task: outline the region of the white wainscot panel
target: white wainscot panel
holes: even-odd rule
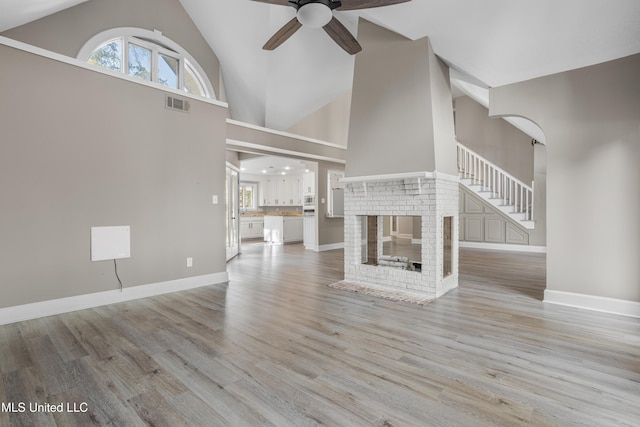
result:
[[[465,220],[465,234],[466,240],[471,241],[476,241],[480,242],[484,240],[483,237],[483,219],[480,215],[479,217],[467,217]]]
[[[503,219],[496,217],[485,217],[485,241],[495,243],[504,243],[504,234],[505,224]]]
[[[516,227],[512,224],[506,223],[506,237],[505,242],[511,244],[520,244],[527,245],[529,242],[529,235]]]
[[[465,193],[464,196],[464,200],[465,208],[464,212],[467,213],[471,213],[475,214],[484,212],[484,208],[483,205],[476,200],[471,196],[470,195]]]

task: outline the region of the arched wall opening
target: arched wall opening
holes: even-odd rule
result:
[[[637,261],[640,245],[637,211],[640,206],[640,171],[637,166],[640,156],[640,128],[637,121],[640,116],[640,88],[637,77],[640,66],[640,54],[535,79],[490,89],[490,116],[517,115],[529,118],[543,128],[547,141],[547,287],[544,301],[640,317],[640,266]]]
[[[533,150],[533,171],[532,188],[533,192],[532,215],[534,222],[534,229],[530,231],[530,245],[542,247],[546,247],[547,237],[546,219],[547,203],[546,192],[547,194],[547,153],[546,138],[543,129],[536,123],[532,120],[520,115],[500,115],[490,117],[506,119],[509,123],[517,123],[520,130],[526,129],[529,136],[532,136],[531,143]]]

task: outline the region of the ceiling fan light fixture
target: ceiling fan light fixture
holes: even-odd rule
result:
[[[297,20],[304,26],[312,28],[322,28],[330,22],[333,16],[332,10],[329,7],[322,3],[309,3],[300,7],[297,11]]]

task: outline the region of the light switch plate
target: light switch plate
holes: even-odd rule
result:
[[[218,197],[217,195],[213,195],[212,198],[212,203],[214,204],[218,204]]]

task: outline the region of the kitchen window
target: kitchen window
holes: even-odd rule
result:
[[[257,210],[257,199],[258,187],[257,183],[240,182],[239,196],[240,210],[242,211],[253,210]]]

